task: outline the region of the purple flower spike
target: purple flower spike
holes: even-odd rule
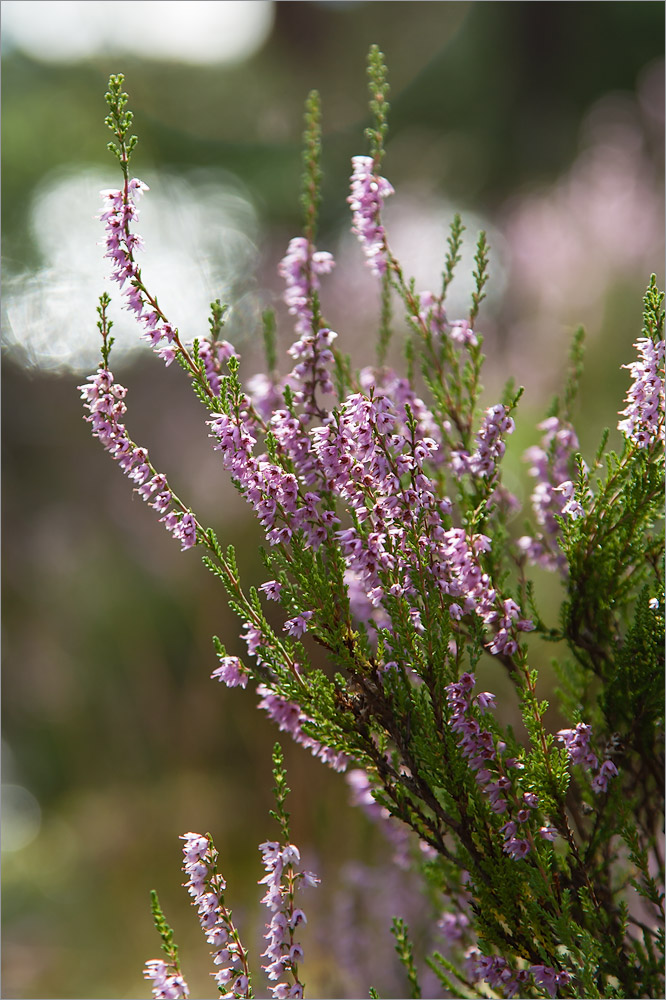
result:
[[[639,338],[634,345],[638,350],[639,360],[623,366],[631,372],[633,381],[625,399],[627,406],[620,412],[625,418],[618,423],[618,429],[632,442],[640,448],[646,448],[656,441],[664,442],[664,382],[663,367],[665,346],[663,339],[655,343],[649,338]]]
[[[110,369],[100,368],[95,374],[88,377],[89,384],[78,386],[88,414],[84,419],[92,425],[92,433],[115,460],[128,478],[137,484],[136,493],[159,513],[164,515],[159,519],[180,543],[183,550],[190,548],[197,543],[197,524],[193,514],[169,509],[172,499],[165,475],[155,473],[149,462],[147,451],[132,442],[121,420],[127,410],[125,399],[128,390],[116,382]]]
[[[296,329],[299,334],[311,333],[313,321],[312,304],[313,292],[319,289],[319,275],[330,273],[335,264],[332,254],[325,252],[317,252],[305,237],[296,237],[290,241],[287,252],[278,267],[279,275],[284,278],[286,286],[284,300],[291,314],[296,317]]]
[[[143,182],[135,178],[128,181],[124,189],[101,191],[105,209],[99,217],[105,223],[106,239],[106,257],[112,261],[111,279],[116,282],[123,291],[127,307],[145,327],[141,337],[149,342],[168,367],[176,356],[176,348],[171,345],[177,333],[151,303],[141,284],[140,270],[134,259],[134,252],[143,247],[143,239],[130,231],[130,224],[139,218],[136,203],[143,192],[150,190]]]
[[[249,987],[247,953],[233,924],[230,912],[225,905],[223,895],[226,885],[224,878],[217,871],[217,852],[209,838],[191,831],[180,838],[184,841],[183,854],[183,870],[187,877],[185,886],[192,899],[192,905],[196,906],[200,923],[208,944],[212,946],[211,956],[218,971],[211,974],[217,986],[227,988],[222,994],[223,998],[248,997]]]
[[[311,872],[300,871],[300,853],[295,845],[289,844],[282,846],[275,842],[267,842],[260,845],[266,875],[259,882],[267,888],[262,901],[270,910],[271,918],[264,936],[268,943],[262,955],[266,960],[262,967],[271,981],[278,980],[289,971],[293,977],[294,983],[282,982],[270,987],[274,998],[303,996],[303,987],[298,975],[298,962],[303,960],[303,950],[300,944],[294,940],[294,929],[307,922],[304,911],[294,906],[294,895],[296,887],[301,883],[312,886],[320,883],[318,877]]]
[[[607,791],[607,786],[609,779],[617,775],[617,769],[614,763],[609,760],[604,761],[599,768],[597,757],[589,747],[591,732],[591,727],[583,723],[578,723],[575,728],[560,730],[556,735],[558,740],[565,745],[571,764],[579,764],[586,770],[597,772],[591,783],[592,790],[597,794]]]
[[[258,685],[257,692],[261,698],[258,706],[265,710],[282,731],[287,731],[297,743],[310,750],[312,754],[339,772],[345,771],[349,759],[343,754],[323,745],[306,734],[302,728],[302,723],[310,721],[297,704],[288,701],[282,698],[265,685]]]
[[[384,178],[374,174],[374,160],[368,156],[356,156],[352,158],[353,172],[351,180],[351,193],[347,200],[351,207],[353,216],[352,230],[358,237],[366,256],[368,265],[375,275],[381,276],[386,271],[386,262],[385,231],[380,219],[384,199],[395,193],[392,185]]]
[[[543,529],[542,533],[535,536],[522,536],[518,544],[530,560],[548,569],[557,569],[566,573],[567,565],[566,560],[557,543],[560,529],[555,515],[563,515],[567,499],[558,488],[570,480],[572,456],[579,446],[577,437],[572,427],[557,417],[550,417],[537,426],[543,432],[542,445],[528,448],[523,457],[532,464],[528,473],[537,480],[531,499],[537,522]]]

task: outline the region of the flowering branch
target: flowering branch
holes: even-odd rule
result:
[[[657,996],[663,980],[658,919],[663,913],[663,853],[658,842],[663,803],[663,541],[657,530],[664,484],[664,299],[652,278],[644,302],[644,323],[619,423],[622,453],[609,451],[607,433],[589,465],[579,451],[573,407],[582,365],[582,331],[574,339],[568,385],[539,428],[542,443],[527,450],[534,522],[522,538],[513,539],[508,516],[520,506],[502,483],[507,441],[515,429],[521,392],[508,387],[499,402],[481,407],[482,336],[477,328],[488,279],[488,245],[483,233],[477,243],[471,304],[466,320],[448,316],[445,297],[460,259],[464,228],[457,215],[451,227],[440,292],[419,291],[393,253],[383,218],[384,201],[395,193],[383,170],[389,87],[381,51],[373,46],[369,59],[371,109],[370,154],[354,156],[348,204],[366,263],[381,285],[377,367],[355,371],[337,351],[320,306],[321,280],[333,269],[333,256],[315,247],[321,176],[321,111],[315,91],[306,104],[302,234],[293,238],[278,269],[298,339],[287,350],[289,372],[280,377],[275,316],[263,316],[268,373],[243,384],[236,349],[221,338],[226,306],[212,303],[209,338],[185,343],[145,286],[135,256],[143,241],[133,230],[143,183],[130,177],[131,119],[120,77],[111,77],[107,102],[124,188],[106,193],[106,254],[128,307],[160,357],[180,363],[204,407],[214,450],[256,517],[269,548],[263,554],[269,577],[258,589],[242,589],[232,546],[223,550],[214,532],[199,523],[124,429],[125,391],[110,372],[109,295],[99,301],[102,365],[80,390],[92,430],[185,549],[198,545],[240,618],[251,663],[245,664],[214,637],[218,664],[211,675],[231,689],[255,682],[260,705],[278,726],[330,767],[349,772],[357,801],[381,823],[442,901],[439,922],[457,962],[436,951],[427,961],[444,987],[454,993],[451,975],[469,995],[579,996]],[[275,748],[276,812],[282,840],[262,843],[264,903],[270,910],[263,967],[275,997],[300,997],[302,950],[295,933],[306,917],[296,902],[296,891],[319,880],[300,868],[300,852],[290,841],[282,753]],[[214,976],[225,997],[252,996],[247,956],[225,903],[213,840],[191,833],[184,836],[187,883],[220,970]],[[566,726],[550,732],[535,665],[543,651],[529,640],[531,632],[559,645],[560,706]],[[188,996],[169,928],[157,914],[167,958],[145,966],[155,996]],[[498,697],[476,689],[477,677],[499,663],[517,691],[524,732],[520,737],[504,722]],[[527,570],[535,562],[566,588],[557,625],[544,623]],[[404,311],[406,375],[385,367],[396,299]],[[401,917],[393,932],[413,997],[421,995],[415,951]],[[326,652],[331,672],[312,664],[307,639]],[[263,600],[282,607],[283,626],[268,624]]]

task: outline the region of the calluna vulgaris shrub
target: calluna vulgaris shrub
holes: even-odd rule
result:
[[[278,374],[274,316],[263,315],[268,373],[241,384],[238,354],[222,336],[226,307],[213,302],[208,335],[186,342],[145,284],[136,255],[143,242],[134,229],[144,184],[129,173],[135,144],[122,76],[112,76],[106,98],[123,185],[104,194],[105,253],[127,308],[160,359],[180,365],[205,409],[212,446],[265,532],[267,580],[258,590],[241,586],[234,555],[172,489],[125,427],[126,391],[110,370],[109,295],[100,298],[101,365],[81,389],[90,428],[183,549],[199,548],[239,616],[250,659],[243,663],[214,638],[219,664],[211,676],[230,687],[256,684],[261,709],[327,766],[348,772],[357,800],[381,823],[410,832],[412,863],[440,902],[444,951],[421,957],[437,975],[443,997],[663,997],[663,856],[660,838],[663,794],[663,592],[661,516],[664,460],[663,297],[651,278],[619,422],[623,451],[609,451],[605,434],[596,454],[584,461],[571,418],[582,359],[582,333],[575,337],[567,386],[539,426],[543,440],[526,454],[534,481],[531,521],[523,538],[512,538],[505,524],[518,505],[502,481],[502,464],[520,393],[510,388],[485,412],[479,409],[483,355],[477,320],[488,276],[485,234],[478,239],[470,314],[452,319],[445,298],[460,254],[463,226],[457,216],[452,223],[440,289],[417,292],[393,253],[382,220],[383,201],[395,193],[382,172],[389,92],[382,54],[373,46],[369,60],[372,124],[366,133],[370,152],[354,157],[349,200],[354,231],[378,294],[377,365],[359,370],[335,346],[336,335],[324,319],[325,277],[335,265],[332,255],[315,247],[320,181],[320,109],[316,92],[307,99],[303,188],[304,228],[290,243],[279,268],[295,333],[288,375]],[[263,964],[273,997],[303,997],[300,888],[317,884],[290,839],[281,750],[275,747],[274,773],[280,840],[261,844],[267,921]],[[215,984],[224,997],[253,997],[247,951],[232,920],[210,835],[184,834],[185,881],[212,954]],[[172,933],[153,894],[153,910],[166,957],[146,963],[154,997],[188,997]],[[538,682],[530,632],[552,644],[566,729],[548,732]],[[515,686],[526,732],[521,740],[503,722],[494,694],[479,689],[475,673],[484,656]],[[535,564],[562,581],[560,616],[546,621],[537,607],[529,571]],[[392,928],[410,996],[421,996],[409,929],[398,913]],[[387,368],[387,354],[397,302],[406,321],[405,373]],[[314,668],[302,640],[306,634],[326,652],[330,670]],[[285,613],[281,630],[268,625],[264,601],[277,601]]]

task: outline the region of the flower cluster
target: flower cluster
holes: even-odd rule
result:
[[[143,972],[144,978],[151,980],[153,984],[152,994],[155,1000],[186,1000],[189,996],[189,987],[180,973],[171,970],[164,960],[147,960]]]
[[[591,783],[593,791],[598,794],[606,791],[609,779],[617,775],[617,768],[611,760],[604,760],[600,766],[597,757],[590,748],[589,744],[591,733],[591,726],[579,722],[573,729],[563,729],[556,734],[559,741],[563,743],[567,751],[571,763],[580,765],[586,770],[596,772]]]
[[[468,931],[470,926],[470,921],[468,916],[463,912],[451,913],[453,912],[445,912],[436,924],[438,928],[449,943],[455,943],[460,941]]]
[[[306,237],[296,237],[290,241],[287,252],[278,267],[279,275],[284,278],[286,286],[284,300],[291,315],[296,317],[295,328],[300,335],[312,332],[314,319],[312,308],[313,293],[319,289],[319,275],[330,273],[335,264],[332,254],[324,251],[316,251]]]
[[[404,869],[408,869],[410,864],[409,850],[410,842],[409,831],[392,817],[387,809],[376,801],[372,793],[372,786],[365,771],[359,768],[355,768],[346,772],[345,777],[351,791],[351,800],[352,804],[360,807],[369,819],[376,823],[393,849],[393,860],[395,864]],[[432,849],[422,842],[421,847],[426,849],[425,854]]]
[[[467,320],[458,320],[451,323],[448,321],[442,298],[434,295],[431,291],[423,291],[419,297],[420,306],[419,319],[426,330],[437,339],[442,339],[446,337],[459,346],[477,346],[479,341]]]
[[[203,543],[242,623],[241,635],[256,666],[248,669],[215,639],[218,660],[211,676],[231,688],[257,681],[259,705],[277,726],[331,767],[346,770],[356,803],[383,826],[403,865],[415,840],[443,892],[438,929],[460,952],[478,937],[466,977],[436,953],[428,965],[451,995],[450,972],[470,991],[480,979],[498,995],[578,993],[590,982],[599,994],[657,995],[664,977],[655,953],[664,900],[657,885],[659,805],[652,802],[656,733],[664,716],[653,684],[657,662],[654,611],[659,577],[656,534],[663,440],[663,301],[653,278],[646,301],[645,323],[619,428],[629,443],[620,457],[600,448],[591,473],[578,457],[578,439],[569,421],[579,381],[580,338],[576,338],[563,408],[540,424],[541,444],[528,450],[537,528],[515,546],[495,504],[517,505],[501,484],[501,468],[518,398],[481,410],[481,352],[476,324],[487,278],[487,241],[479,236],[468,320],[449,321],[444,298],[463,248],[460,218],[452,223],[440,294],[420,293],[389,248],[381,211],[393,188],[381,175],[387,87],[379,51],[373,50],[370,63],[373,156],[354,156],[349,205],[368,266],[382,283],[376,368],[356,369],[337,349],[319,304],[320,279],[334,267],[332,255],[316,251],[320,138],[317,97],[309,97],[303,236],[292,240],[279,268],[296,334],[282,375],[276,359],[273,318],[264,317],[268,372],[244,389],[238,376],[240,360],[231,344],[217,340],[225,307],[213,303],[210,340],[186,346],[147,290],[134,257],[142,241],[131,233],[142,182],[126,180],[124,190],[107,193],[106,246],[115,279],[152,345],[167,363],[177,357],[207,408],[210,436],[233,483],[250,505],[271,548],[262,554],[271,576],[259,591],[284,609],[282,631],[264,616],[258,591],[242,587],[231,545],[225,552],[211,529],[203,529],[124,431],[125,393],[108,370],[109,344],[102,306],[102,367],[81,390],[92,430],[185,548]],[[274,751],[278,839],[262,844],[264,903],[269,909],[262,960],[275,998],[303,997],[299,933],[306,917],[295,901],[297,887],[317,884],[290,840],[282,751]],[[550,737],[543,722],[547,703],[539,701],[531,645],[523,640],[535,624],[543,638],[569,646],[561,661],[564,690],[576,693],[578,718],[588,716],[591,696],[602,705],[596,739],[640,727],[641,739],[626,740],[627,778],[641,788],[633,829],[626,816],[580,808],[618,773],[612,759],[600,760],[590,747],[591,727],[581,722]],[[186,883],[213,954],[216,984],[225,997],[251,997],[247,957],[224,901],[225,886],[210,837],[184,835]],[[523,714],[522,747],[494,715],[495,695],[476,691],[475,669],[486,652],[505,668]],[[169,934],[154,908],[167,959],[145,966],[155,997],[188,996]],[[526,559],[570,576],[558,624],[550,608],[541,616]],[[408,331],[405,376],[385,366],[398,299]],[[405,921],[395,921],[396,949],[415,995],[421,995]],[[127,164],[121,85],[114,79],[109,99],[125,177]],[[628,855],[635,872],[621,884],[614,860]],[[607,849],[612,838],[625,840],[629,854]],[[582,786],[569,798],[571,763]],[[329,660],[325,670],[311,653],[315,643]],[[636,945],[632,924],[641,928],[646,947]],[[533,623],[518,602],[533,609]]]
[[[513,420],[508,414],[508,407],[502,404],[498,404],[487,409],[481,426],[475,438],[476,450],[470,455],[464,451],[453,451],[451,464],[454,473],[468,472],[479,477],[489,478],[496,473],[498,463],[504,455],[506,448],[502,435],[514,433],[515,425]]]
[[[143,247],[142,237],[131,232],[129,224],[138,218],[136,202],[142,193],[148,190],[148,186],[138,179],[134,178],[127,181],[123,189],[103,191],[102,195],[106,208],[99,218],[105,223],[106,243],[106,256],[112,260],[112,278],[124,291],[127,307],[144,326],[142,337],[156,349],[156,353],[169,365],[176,357],[176,330],[167,322],[154,301],[149,301],[141,280],[140,270],[134,258],[134,251]]]
[[[493,734],[488,730],[483,730],[472,713],[472,707],[483,713],[495,706],[495,696],[489,692],[483,692],[472,698],[471,693],[475,683],[474,674],[464,673],[458,682],[447,685],[446,692],[450,713],[449,725],[458,735],[458,744],[471,769],[475,772],[476,780],[488,797],[492,811],[497,814],[506,814],[510,817],[501,829],[504,838],[503,851],[515,860],[526,857],[531,851],[529,832],[520,836],[538,803],[538,796],[530,792],[523,793],[521,799],[507,771],[521,767],[515,759],[503,756],[506,746],[502,740],[496,743]]]
[[[88,377],[89,385],[79,386],[85,409],[90,413],[84,418],[91,423],[93,436],[97,437],[132,482],[136,483],[136,491],[154,510],[163,515],[160,519],[179,542],[184,550],[196,544],[197,521],[190,512],[169,510],[174,499],[164,475],[156,473],[149,461],[147,451],[131,441],[121,420],[127,409],[124,401],[127,390],[114,380],[113,372],[101,367],[94,375]]]
[[[279,980],[286,973],[292,973],[293,983],[282,981],[271,987],[273,997],[283,1000],[287,998],[302,998],[303,986],[298,977],[298,964],[303,958],[303,949],[293,936],[296,929],[307,922],[304,911],[294,906],[294,897],[298,885],[317,886],[320,880],[313,872],[298,871],[297,867],[300,863],[300,852],[292,843],[282,846],[276,842],[267,842],[260,845],[266,875],[259,881],[266,886],[266,892],[262,900],[272,914],[265,937],[268,943],[262,955],[267,961],[262,966],[271,981]]]
[[[294,397],[295,402],[303,402],[305,413],[312,416],[320,413],[316,403],[315,394],[317,390],[327,394],[334,393],[334,388],[328,367],[333,362],[333,355],[329,347],[338,336],[335,332],[327,328],[321,328],[316,331],[309,329],[302,333],[301,337],[289,350],[290,356],[297,362],[287,379],[287,384],[296,388],[297,392]]]
[[[393,194],[394,189],[388,180],[375,174],[373,158],[368,156],[354,156],[352,160],[353,170],[351,181],[351,193],[347,200],[351,207],[353,216],[352,230],[358,237],[366,256],[368,265],[373,272],[380,277],[386,271],[386,261],[385,230],[379,219],[384,199]]]
[[[538,563],[545,568],[566,571],[566,559],[556,543],[560,530],[556,517],[565,515],[564,509],[570,499],[565,496],[560,487],[570,479],[573,454],[579,446],[577,437],[572,427],[557,417],[550,417],[537,426],[543,433],[541,445],[527,449],[523,458],[531,463],[529,474],[537,480],[531,499],[537,523],[543,527],[543,532],[535,537],[523,535],[518,544],[532,562]]]
[[[303,729],[303,724],[311,721],[296,703],[288,701],[277,694],[268,686],[261,684],[256,688],[260,698],[259,705],[279,727],[280,731],[288,732],[294,741],[310,751],[313,755],[337,771],[344,771],[348,763],[348,757],[343,753],[332,750],[306,734]]]
[[[359,373],[359,384],[364,394],[370,396],[385,395],[391,402],[396,416],[395,432],[414,442],[430,439],[428,464],[437,467],[443,465],[445,460],[442,444],[440,427],[432,412],[422,399],[416,394],[409,380],[388,367],[377,369],[365,366]],[[443,426],[450,431],[450,424],[445,420]]]
[[[289,543],[295,531],[303,530],[309,547],[318,548],[328,533],[328,526],[338,519],[330,512],[317,510],[322,498],[312,491],[302,495],[297,477],[266,456],[254,456],[255,432],[249,399],[241,393],[235,402],[233,413],[213,413],[209,423],[212,435],[217,442],[213,447],[221,452],[224,466],[236,479],[247,500],[254,508],[271,545]],[[290,448],[310,470],[309,446],[302,443],[301,424],[286,411],[278,411],[269,425],[269,429],[275,428],[275,438],[289,455]]]
[[[640,359],[624,366],[631,372],[633,382],[625,397],[626,408],[620,412],[626,418],[618,423],[618,429],[631,441],[640,448],[646,448],[656,441],[664,442],[664,380],[663,369],[665,345],[663,339],[655,342],[650,338],[639,338],[635,343]]]
[[[559,971],[554,968],[539,964],[532,965],[525,969],[518,971],[511,969],[506,960],[497,956],[485,956],[476,948],[471,948],[467,953],[468,974],[473,981],[483,980],[494,989],[501,989],[505,997],[509,998],[518,996],[521,987],[530,984],[530,979],[535,986],[544,988],[552,998],[556,997],[558,988],[567,985],[571,979],[571,975],[565,970]]]
[[[220,665],[212,672],[211,678],[216,679],[223,683],[228,687],[232,688],[238,686],[245,688],[247,684],[248,677],[248,673],[238,657],[222,655],[218,657],[220,661]]]
[[[481,533],[468,538],[464,530],[445,526],[452,507],[449,498],[439,498],[437,485],[428,475],[425,467],[438,446],[436,440],[396,432],[397,415],[388,395],[371,391],[370,397],[359,393],[349,395],[334,418],[312,431],[314,450],[320,462],[327,490],[340,497],[353,515],[355,526],[336,532],[349,571],[361,582],[366,596],[373,606],[380,605],[386,594],[416,603],[419,593],[419,567],[413,559],[413,539],[418,537],[432,580],[441,593],[452,599],[451,613],[454,618],[473,611],[487,623],[500,626],[489,651],[511,655],[518,647],[511,630],[529,630],[533,623],[519,617],[517,605],[497,611],[495,591],[479,564],[479,554],[490,547],[490,539]],[[408,612],[417,631],[420,623],[420,608],[413,603]],[[406,472],[410,477],[409,485],[402,485]]]
[[[194,833],[187,833],[180,838],[185,841],[183,849],[184,860],[183,870],[187,877],[186,887],[197,909],[200,923],[207,941],[213,948],[211,954],[218,971],[211,974],[223,997],[228,998],[246,997],[251,996],[246,952],[231,919],[231,915],[224,903],[225,880],[216,870],[217,853],[209,837]]]
[[[224,368],[231,357],[237,358],[238,354],[232,344],[225,340],[219,341],[212,341],[201,339],[198,346],[199,359],[203,362],[209,386],[214,396],[219,396],[222,380],[225,374]]]
[[[572,481],[568,480],[555,487],[555,492],[561,493],[566,501],[561,511],[561,515],[570,517],[573,520],[584,516],[584,509],[578,500],[575,499],[575,487]]]

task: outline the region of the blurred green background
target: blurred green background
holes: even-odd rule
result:
[[[120,184],[103,123],[108,75],[123,71],[140,140],[133,169],[150,184],[139,227],[147,242],[144,273],[186,338],[206,333],[206,304],[219,295],[233,306],[227,335],[241,350],[245,376],[262,369],[257,344],[261,308],[281,304],[276,265],[299,228],[300,139],[304,98],[316,86],[323,100],[325,176],[319,247],[335,251],[339,264],[323,290],[326,313],[345,345],[369,361],[377,313],[377,292],[346,229],[349,158],[364,151],[366,50],[376,41],[388,59],[392,109],[385,171],[397,190],[386,211],[389,237],[420,292],[437,279],[449,219],[459,209],[473,237],[481,224],[491,233],[494,289],[479,318],[490,357],[485,382],[491,402],[510,373],[527,386],[510,452],[510,486],[527,503],[530,489],[520,458],[562,377],[570,335],[580,321],[588,329],[588,355],[580,407],[580,437],[588,454],[622,403],[632,342],[640,331],[641,296],[652,270],[663,283],[663,5],[659,3],[251,2],[241,4],[3,2],[3,617],[3,997],[137,997],[150,995],[140,969],[160,948],[149,914],[148,889],[156,888],[176,933],[193,995],[212,996],[205,947],[181,883],[179,834],[191,829],[214,833],[237,919],[258,956],[263,919],[258,907],[259,841],[272,837],[270,751],[277,730],[255,709],[256,695],[211,683],[213,632],[239,655],[238,626],[221,591],[193,553],[182,555],[88,432],[75,388],[96,365],[95,304],[104,287],[98,189]],[[306,976],[310,997],[363,996],[371,983],[386,997],[405,993],[386,929],[394,912],[408,917],[418,938],[430,912],[403,872],[386,873],[387,846],[350,800],[345,781],[284,740],[291,788],[292,836],[324,883],[307,897]],[[132,346],[132,332],[117,310],[116,374],[129,388],[129,431],[224,541],[234,540],[246,584],[263,581],[257,530],[223,476],[209,445],[201,411],[180,374]],[[285,349],[292,331],[282,308],[281,343]],[[466,282],[460,281],[453,298],[463,311]],[[487,687],[502,686],[488,668]]]

